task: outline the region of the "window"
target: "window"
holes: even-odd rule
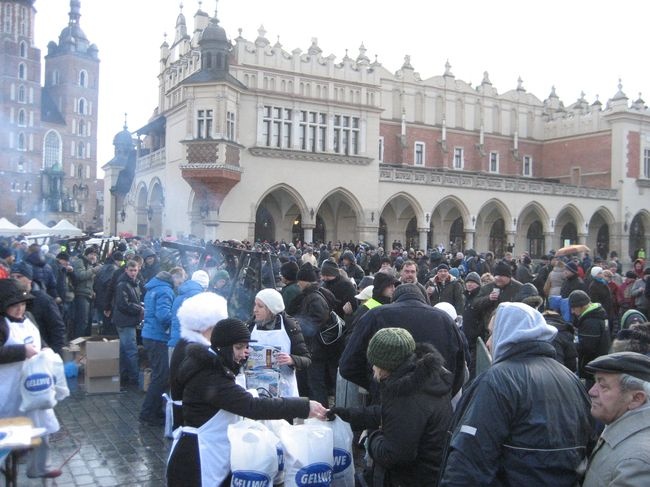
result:
[[[86,114],[86,105],[87,107],[86,101],[84,98],[80,98],[78,102],[78,113],[81,114]]]
[[[53,85],[54,86],[59,84],[60,82],[60,75],[58,70],[53,70],[51,74],[51,85]]]
[[[384,137],[379,137],[378,157],[379,161],[383,162],[384,160]]]
[[[307,150],[313,152],[324,152],[326,149],[327,115],[321,112],[301,111],[299,138],[299,142],[301,150]]]
[[[454,152],[453,167],[455,169],[463,169],[464,167],[464,149],[462,148],[456,147],[458,148],[454,148]]]
[[[648,179],[650,179],[650,148],[645,148],[644,151],[643,158],[642,177]]]
[[[235,137],[235,113],[233,112],[228,111],[227,113],[226,128],[226,132],[227,140],[231,140],[232,141],[236,140]]]
[[[281,148],[291,148],[292,116],[292,110],[278,107],[264,106],[263,131],[263,143],[267,146]]]
[[[88,165],[86,167],[86,178],[89,179],[90,179],[91,175],[91,167],[92,166]]]
[[[22,7],[20,11],[21,16],[20,18],[19,31],[19,35],[23,36],[27,36],[28,34],[27,24],[28,22],[28,12],[26,8]]]
[[[45,135],[44,144],[43,169],[49,169],[56,165],[61,165],[62,155],[62,144],[60,136],[56,131],[50,131]]]
[[[19,79],[24,80],[26,79],[26,67],[24,63],[20,63],[19,65],[18,74]]]
[[[425,160],[425,144],[422,142],[415,142],[414,149],[414,164],[418,166],[424,166]]]
[[[27,150],[26,149],[26,141],[25,134],[21,132],[21,133],[18,134],[18,140],[17,149],[23,151]]]
[[[20,109],[18,113],[18,125],[23,127],[26,126],[26,117],[25,110],[21,109]]]
[[[19,53],[20,57],[25,58],[27,57],[27,44],[25,41],[21,41],[19,49]]]
[[[84,166],[80,164],[77,168],[77,178],[79,179],[83,179],[84,175]]]
[[[3,29],[5,33],[11,33],[12,31],[12,16],[13,14],[12,9],[12,5],[10,4],[5,4]]]
[[[11,191],[14,192],[16,191],[18,187],[18,183],[16,181],[12,181],[11,186]]]
[[[83,87],[87,87],[88,79],[88,75],[86,71],[85,70],[81,70],[79,74],[79,86]]]
[[[25,103],[26,99],[26,95],[25,88],[22,84],[18,89],[18,101],[22,103]]]
[[[359,118],[341,115],[334,115],[334,152],[349,155],[355,155],[359,153]]]
[[[23,158],[21,157],[18,161],[17,168],[19,172],[24,172],[25,170],[25,162]]]
[[[489,157],[489,166],[488,171],[492,173],[498,173],[499,171],[499,153],[497,152],[490,152]]]
[[[532,177],[533,173],[532,168],[532,157],[530,156],[524,156],[523,158],[522,165],[523,163],[522,172],[523,176],[528,177]]]
[[[84,143],[85,142],[79,142],[77,146],[77,157],[80,158],[85,158],[86,154],[86,147]]]
[[[80,120],[78,123],[78,130],[77,132],[79,136],[84,136],[85,134],[85,124],[84,120]]]
[[[208,139],[212,138],[213,114],[213,110],[198,110],[197,115],[197,139]]]

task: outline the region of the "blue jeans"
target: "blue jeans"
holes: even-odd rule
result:
[[[120,341],[120,374],[122,379],[133,384],[138,384],[139,375],[138,360],[138,350],[136,340],[136,331],[135,327],[118,327],[117,329]]]
[[[163,400],[162,395],[168,390],[169,382],[169,375],[168,348],[167,343],[155,340],[145,339],[142,340],[152,369],[151,381],[147,390],[140,414],[140,419],[151,421],[157,421],[164,418]]]

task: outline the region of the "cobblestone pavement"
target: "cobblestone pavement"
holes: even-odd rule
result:
[[[132,389],[118,394],[86,395],[82,387],[71,388],[71,396],[56,406],[55,410],[62,429],[51,437],[52,466],[62,469],[63,475],[56,479],[45,481],[26,478],[24,460],[20,466],[18,486],[57,486],[61,487],[84,486],[163,486],[166,461],[171,442],[163,437],[163,427],[153,427],[138,422],[138,414],[145,394]]]

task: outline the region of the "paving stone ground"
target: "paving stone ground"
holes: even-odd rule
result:
[[[87,395],[81,386],[72,386],[70,397],[58,404],[55,410],[62,429],[50,437],[52,462],[53,466],[62,469],[63,475],[56,479],[45,481],[26,478],[24,460],[20,466],[18,486],[56,486],[61,487],[94,486],[104,487],[119,486],[164,486],[165,464],[172,441],[164,438],[162,427],[152,427],[139,422],[138,417],[144,394],[134,389],[117,394]]]

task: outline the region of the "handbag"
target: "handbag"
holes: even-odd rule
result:
[[[330,319],[328,323],[325,328],[320,330],[319,336],[321,343],[325,345],[329,345],[333,344],[339,340],[343,335],[344,330],[345,326],[345,322],[335,311],[330,311]]]

